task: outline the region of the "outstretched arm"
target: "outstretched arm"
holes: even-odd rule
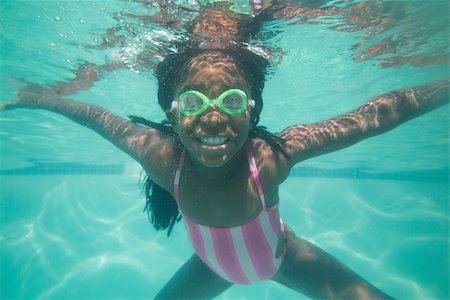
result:
[[[150,177],[154,177],[161,167],[163,162],[160,156],[168,153],[162,153],[160,149],[166,149],[171,147],[162,147],[163,144],[172,143],[172,139],[153,128],[145,128],[138,126],[126,119],[115,115],[103,108],[98,106],[69,99],[62,99],[54,88],[35,85],[20,90],[18,100],[0,105],[0,111],[20,108],[35,109],[42,109],[54,112],[64,116],[74,121],[95,131],[103,137],[111,142],[123,151],[138,161],[145,169]],[[157,182],[164,179],[155,178]]]
[[[329,120],[309,125],[297,125],[286,128],[280,135],[286,140],[285,150],[290,155],[289,167],[303,160],[350,146],[362,140],[382,133],[392,129],[405,122],[444,105],[449,102],[450,79],[444,79],[419,86],[390,92],[376,97],[354,111]]]

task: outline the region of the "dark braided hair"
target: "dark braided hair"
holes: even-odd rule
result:
[[[155,75],[158,81],[158,101],[163,111],[168,112],[172,102],[175,97],[176,89],[181,80],[187,73],[189,69],[189,65],[193,58],[201,56],[207,57],[209,56],[224,57],[232,60],[243,77],[250,83],[252,99],[255,101],[255,106],[251,111],[250,122],[253,128],[249,133],[249,139],[260,138],[267,142],[269,145],[287,156],[282,147],[284,140],[280,137],[269,132],[262,126],[257,126],[259,121],[259,117],[263,107],[262,92],[264,86],[266,69],[269,63],[266,59],[244,48],[229,48],[225,49],[211,49],[209,50],[189,48],[179,53],[168,55],[156,68]],[[156,230],[163,230],[168,229],[167,235],[169,236],[174,226],[181,218],[176,201],[170,193],[158,185],[146,175],[143,188],[146,198],[146,204],[144,210],[147,214],[150,221]],[[176,136],[175,132],[167,120],[160,123],[153,122],[137,116],[129,116],[133,122],[146,126],[154,128],[170,136]]]

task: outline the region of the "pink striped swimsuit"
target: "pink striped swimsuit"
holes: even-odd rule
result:
[[[194,222],[181,212],[193,246],[197,254],[204,263],[217,274],[228,281],[239,284],[250,284],[272,278],[279,269],[285,253],[285,248],[276,249],[284,246],[284,227],[279,215],[278,203],[271,207],[266,207],[264,196],[251,146],[247,142],[247,153],[250,170],[258,191],[263,209],[255,219],[245,224],[228,228],[205,226]],[[174,194],[179,208],[181,207],[178,195],[181,170],[185,159],[186,152],[184,148],[176,172],[174,184]],[[276,257],[277,251],[282,253]]]

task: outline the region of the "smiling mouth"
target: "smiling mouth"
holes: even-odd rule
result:
[[[225,137],[200,137],[199,139],[201,142],[202,143],[209,146],[216,146],[223,145],[229,142],[230,139]]]

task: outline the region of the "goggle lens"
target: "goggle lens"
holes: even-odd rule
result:
[[[241,109],[243,105],[245,105],[247,99],[242,95],[237,93],[233,93],[225,96],[222,101],[223,106],[231,110],[235,110],[237,111]]]
[[[197,95],[193,93],[185,93],[180,97],[179,102],[181,111],[187,111],[194,112],[202,107],[203,103],[203,100]]]

